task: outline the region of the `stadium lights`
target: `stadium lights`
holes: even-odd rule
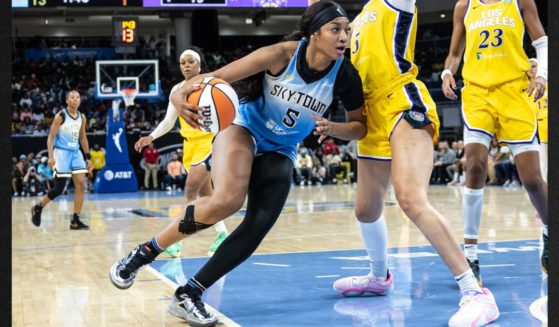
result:
[[[245,21],[245,23],[249,25],[253,23],[253,19],[251,18],[246,18]]]

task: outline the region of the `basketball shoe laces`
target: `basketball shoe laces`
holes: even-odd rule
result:
[[[149,250],[143,251],[142,246],[145,250],[145,245],[139,245],[123,260],[122,264],[124,266],[120,272],[120,276],[125,279],[133,278],[141,267],[152,262],[154,258]]]
[[[201,294],[194,292],[190,293],[192,294],[182,294],[179,296],[183,299],[178,303],[184,306],[187,312],[193,311],[193,313],[204,318],[209,318],[210,314],[206,311],[205,306],[201,298]],[[188,304],[190,301],[191,305]]]

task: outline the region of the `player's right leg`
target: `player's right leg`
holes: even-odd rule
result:
[[[71,165],[74,152],[55,148],[53,154],[55,162],[53,172],[55,187],[44,196],[40,203],[33,206],[31,211],[33,224],[38,227],[41,223],[41,218],[42,210],[44,207],[58,196],[63,193],[66,183],[68,178],[72,177],[72,167]]]
[[[465,170],[466,172],[466,181],[463,194],[462,205],[462,213],[464,233],[464,252],[468,262],[480,286],[483,284],[482,280],[477,253],[478,236],[481,223],[482,211],[485,185],[487,176],[488,158],[489,147],[491,142],[491,136],[480,132],[472,131],[465,128],[464,132],[465,154],[467,158]]]
[[[195,200],[177,215],[174,221],[166,228],[151,240],[138,246],[128,255],[113,265],[110,275],[112,281],[118,288],[125,289],[131,286],[139,269],[153,260],[167,247],[201,230],[205,229],[237,212],[243,205],[248,189],[254,155],[254,142],[249,132],[244,128],[233,125],[221,132],[214,143],[213,164],[212,175],[214,182],[215,190],[211,196],[201,197]]]
[[[373,160],[359,158],[358,163],[358,180],[363,182],[357,183],[355,214],[359,222],[361,233],[370,262],[371,270],[369,274],[364,276],[352,276],[339,279],[332,285],[335,291],[345,296],[380,295],[386,295],[393,289],[394,283],[392,274],[388,270],[387,247],[387,233],[385,221],[382,215],[385,194],[390,180],[390,161]]]

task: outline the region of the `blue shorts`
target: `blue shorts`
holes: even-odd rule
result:
[[[54,177],[72,177],[73,174],[84,174],[88,173],[86,164],[84,158],[82,154],[79,150],[67,150],[58,148],[54,148],[54,158],[55,162],[54,169]]]

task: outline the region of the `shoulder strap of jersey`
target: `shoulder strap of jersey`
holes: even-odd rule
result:
[[[61,116],[62,120],[61,125],[64,124],[66,117],[66,109],[62,109],[58,114]]]

